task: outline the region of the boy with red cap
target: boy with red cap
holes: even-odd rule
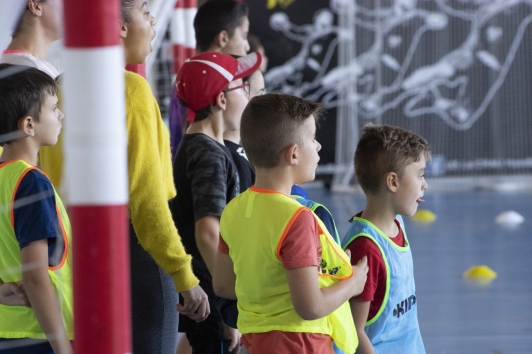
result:
[[[176,78],[177,95],[182,105],[188,108],[187,119],[191,124],[178,149],[174,164],[174,181],[177,191],[177,197],[172,201],[171,208],[174,219],[187,252],[193,256],[192,264],[195,275],[199,278],[200,284],[209,297],[211,313],[205,322],[198,323],[183,316],[179,318],[179,332],[185,332],[193,349],[193,353],[220,353],[230,351],[237,347],[238,339],[229,327],[224,326],[219,312],[215,310],[215,296],[212,286],[212,272],[218,245],[219,233],[219,219],[226,204],[239,193],[239,177],[229,151],[223,142],[223,131],[239,129],[241,115],[248,102],[249,84],[242,84],[242,78],[250,75],[259,68],[261,61],[260,53],[252,53],[239,59],[217,52],[205,52],[192,58],[183,65]]]

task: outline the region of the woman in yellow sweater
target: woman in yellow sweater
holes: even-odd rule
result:
[[[125,77],[126,99],[126,116],[128,136],[128,168],[130,197],[129,208],[132,225],[130,230],[133,332],[133,352],[138,353],[175,353],[177,328],[177,314],[175,307],[178,301],[176,290],[185,298],[185,306],[177,305],[178,311],[187,315],[196,320],[204,320],[209,313],[207,296],[199,286],[199,282],[192,272],[190,256],[186,254],[168,208],[168,200],[176,196],[176,191],[173,182],[169,133],[161,118],[158,105],[147,81],[139,75],[127,71]],[[155,20],[148,10],[145,0],[122,0],[122,22],[120,32],[123,41],[126,64],[142,64],[151,50],[151,42],[155,35],[154,26]]]
[[[210,311],[207,298],[191,268],[191,258],[185,251],[169,210],[168,201],[176,195],[173,179],[170,152],[169,134],[161,118],[159,108],[148,83],[142,76],[125,71],[126,113],[128,144],[129,211],[131,222],[130,237],[132,306],[133,332],[133,352],[138,353],[175,353],[177,329],[177,318],[176,306],[178,302],[177,291],[185,298],[184,306],[177,305],[177,310],[197,321],[205,320]],[[153,27],[155,20],[146,7],[145,0],[121,0],[122,16],[119,32],[123,42],[126,64],[142,64],[151,50],[151,43],[155,34]],[[41,161],[54,168],[62,165],[62,152],[48,155],[51,161]]]

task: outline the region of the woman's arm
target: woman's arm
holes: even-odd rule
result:
[[[186,253],[172,218],[168,203],[169,196],[164,178],[168,172],[162,164],[158,149],[160,137],[157,124],[160,118],[157,105],[148,84],[142,77],[132,74],[126,74],[126,85],[134,87],[127,87],[126,101],[128,140],[128,167],[130,200],[129,205],[131,219],[139,242],[161,268],[173,278],[177,291],[182,292],[189,290],[198,285],[199,281],[192,272],[191,263],[191,256]],[[169,160],[166,167],[171,168]]]

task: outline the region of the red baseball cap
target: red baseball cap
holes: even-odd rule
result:
[[[237,59],[231,56],[217,52],[204,52],[186,61],[179,70],[176,80],[177,92],[177,97],[185,101],[189,108],[187,118],[188,122],[193,122],[195,117],[195,112],[213,103],[217,95],[221,92],[233,81],[250,75],[258,69],[261,63],[262,58],[260,52],[254,52]]]

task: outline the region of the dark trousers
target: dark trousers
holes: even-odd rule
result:
[[[177,346],[178,316],[176,305],[178,301],[178,296],[171,276],[165,274],[138,242],[134,229],[130,223],[130,251],[132,319],[133,354],[175,354]]]

